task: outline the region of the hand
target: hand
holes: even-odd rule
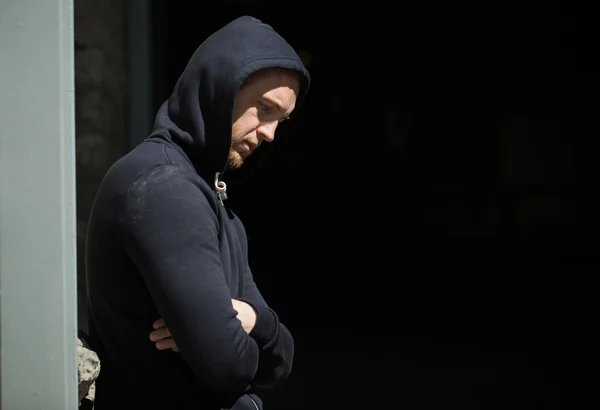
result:
[[[161,318],[153,323],[153,327],[155,330],[150,333],[150,340],[155,342],[157,350],[163,350],[170,349],[175,352],[178,352],[179,350],[164,320]]]
[[[232,299],[233,308],[238,312],[237,317],[241,322],[243,329],[249,334],[252,330],[256,323],[257,315],[254,309],[250,305],[245,302],[234,299]]]

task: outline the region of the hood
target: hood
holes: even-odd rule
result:
[[[295,50],[270,26],[253,17],[243,16],[234,20],[211,35],[197,48],[177,82],[171,95],[161,106],[156,116],[153,131],[149,138],[169,141],[180,147],[193,164],[198,174],[212,186],[216,175],[224,173],[231,143],[234,106],[235,98],[242,84],[253,73],[264,68],[281,68],[292,69],[299,73],[300,81],[300,88],[295,107],[295,112],[304,99],[310,83],[310,76]],[[245,163],[242,169],[246,172],[247,168],[257,164],[257,157],[261,156],[260,150],[273,143],[261,144]]]

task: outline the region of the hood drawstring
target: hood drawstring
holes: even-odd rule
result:
[[[226,187],[226,183],[222,181],[218,180],[221,174],[218,171],[215,175],[215,177],[214,184],[216,193],[222,205],[224,206],[224,205],[223,201],[227,199]]]

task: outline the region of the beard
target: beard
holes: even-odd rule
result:
[[[236,152],[232,149],[233,150],[230,150],[227,162],[227,168],[230,169],[237,169],[241,168],[244,162],[244,160],[240,154]]]

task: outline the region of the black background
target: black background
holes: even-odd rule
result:
[[[539,409],[593,408],[598,406],[597,299],[597,231],[594,139],[598,137],[596,46],[594,12],[565,2],[340,2],[265,1],[153,2],[155,108],[166,98],[194,49],[212,32],[239,15],[250,14],[272,25],[298,50],[310,55],[311,89],[298,117],[279,132],[275,153],[255,177],[244,185],[229,185],[230,205],[245,222],[249,235],[251,265],[262,293],[296,336],[297,352],[293,374],[283,389],[265,393],[266,408]]]

